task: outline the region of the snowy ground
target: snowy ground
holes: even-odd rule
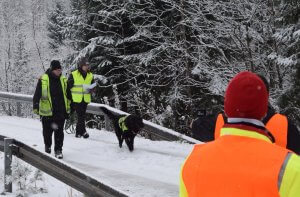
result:
[[[71,134],[65,134],[65,138],[63,150],[64,157],[63,161],[97,179],[131,196],[141,197],[166,196],[178,196],[178,186],[180,166],[193,147],[192,145],[175,142],[153,141],[137,137],[135,143],[135,149],[131,154],[128,150],[125,144],[121,150],[118,146],[114,133],[101,130],[91,129],[89,131],[90,135],[90,139],[76,138]],[[0,116],[0,135],[2,135],[14,138],[41,151],[44,151],[41,124],[39,120],[21,118],[4,116]],[[30,196],[84,196],[68,186],[45,174],[45,179],[44,183],[49,193],[32,195]],[[3,171],[3,165],[0,166]]]

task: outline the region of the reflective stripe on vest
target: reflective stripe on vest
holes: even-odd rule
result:
[[[215,130],[214,134],[214,138],[217,139],[220,135],[220,131],[224,124],[224,119],[222,114],[218,114],[216,122]]]
[[[183,165],[181,173],[180,196],[187,196],[191,197],[202,196],[215,196],[230,197],[241,196],[245,197],[260,196],[266,196],[279,197],[279,192],[286,176],[286,169],[289,165],[289,161],[288,150],[281,147],[270,144],[268,139],[263,140],[255,139],[255,137],[250,137],[230,135],[225,135],[214,141],[201,145],[195,145],[192,152]],[[240,132],[249,133],[249,134],[254,132],[240,129]],[[281,175],[284,179],[278,179]]]
[[[279,114],[274,114],[266,124],[266,126],[267,130],[271,132],[275,139],[275,144],[276,144],[285,148],[286,148],[287,143],[288,123],[287,117],[283,115]],[[217,118],[214,136],[216,140],[220,135],[220,131],[224,124],[224,119],[222,114],[219,114]]]
[[[41,86],[42,90],[41,93],[42,93],[39,104],[39,115],[44,116],[52,116],[52,102],[50,93],[49,76],[47,74],[43,74],[41,80]]]
[[[74,71],[73,71],[72,74],[74,80],[74,84],[71,90],[73,102],[77,103],[81,103],[83,99],[85,101],[83,102],[90,103],[91,101],[91,95],[88,90],[84,89],[84,85],[90,85],[92,81],[93,77],[92,73],[87,73],[85,80],[79,71],[78,70]]]
[[[118,122],[119,124],[119,126],[123,132],[128,131],[128,127],[126,126],[125,121],[128,116],[124,116],[124,117],[119,118]]]
[[[66,112],[69,114],[71,110],[70,104],[71,106],[71,99],[70,101],[67,97],[67,78],[63,76],[62,77],[61,75],[60,80],[62,87],[64,99],[65,106]]]
[[[283,177],[281,178],[280,191],[280,196],[283,197],[295,197],[299,196],[300,192],[300,186],[299,188],[300,182],[300,158],[298,155],[289,153],[291,154],[287,155],[290,157],[286,159],[284,167],[283,165],[281,171],[284,171]]]
[[[49,76],[46,74],[44,74],[41,79],[42,94],[41,97],[39,104],[39,115],[44,116],[52,116],[52,101],[50,91]],[[67,84],[67,80],[64,76],[60,76],[60,81],[63,93],[65,106],[67,114],[68,113],[70,113],[70,100],[67,99],[66,94]]]
[[[271,132],[275,139],[275,143],[280,146],[285,147],[287,146],[287,139],[288,125],[288,121],[286,116],[280,114],[276,114],[271,117],[271,118],[266,124],[266,128]]]

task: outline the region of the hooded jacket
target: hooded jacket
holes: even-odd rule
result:
[[[49,76],[49,84],[50,92],[52,107],[52,117],[55,119],[65,119],[69,116],[68,115],[65,102],[61,83],[60,78],[60,76],[58,77],[53,74],[49,68],[45,73],[45,74]],[[39,110],[40,98],[41,100],[42,94],[42,76],[38,81],[33,99],[33,109],[35,110]],[[71,98],[67,96],[67,100]],[[69,91],[68,87],[66,91]]]

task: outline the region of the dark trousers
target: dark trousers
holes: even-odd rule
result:
[[[82,135],[86,132],[85,121],[87,106],[88,104],[84,102],[80,102],[82,103],[74,103],[74,108],[77,115],[76,133],[76,135]]]
[[[55,120],[51,117],[43,117],[42,120],[43,132],[44,142],[45,146],[51,148],[52,142],[52,135],[54,131],[54,140],[55,144],[54,147],[54,151],[62,151],[63,144],[64,138],[64,134],[63,129],[65,121],[65,119]]]

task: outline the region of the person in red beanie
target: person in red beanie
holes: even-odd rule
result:
[[[202,196],[218,196],[227,197],[241,196],[246,197],[250,196],[287,197],[297,197],[300,193],[300,157],[284,148],[273,144],[274,138],[267,130],[262,122],[267,112],[268,102],[268,92],[264,83],[257,75],[251,72],[245,71],[236,75],[229,83],[225,94],[224,109],[225,113],[228,118],[221,130],[219,138],[209,143],[196,145],[182,166],[180,176],[180,196],[187,196],[191,197]]]
[[[300,134],[298,129],[297,128],[289,118],[283,114],[277,113],[276,113],[274,109],[271,105],[272,104],[268,103],[268,108],[266,116],[264,117],[262,121],[267,129],[267,130],[271,132],[275,139],[275,144],[286,148],[290,150],[299,155],[300,155]],[[220,131],[222,127],[226,121],[227,117],[223,114],[219,113],[217,117],[215,127],[214,134],[214,139],[217,139],[220,135]],[[257,74],[259,78],[263,81],[267,89],[267,90],[269,94],[269,84],[267,80],[264,76]]]

